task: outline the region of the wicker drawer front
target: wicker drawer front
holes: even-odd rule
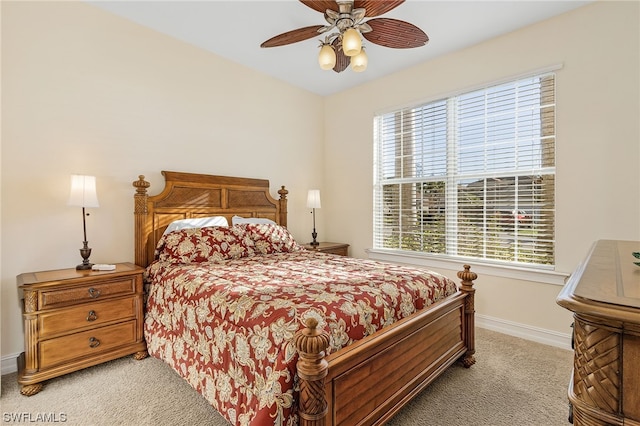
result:
[[[40,348],[40,368],[47,368],[70,361],[77,358],[84,358],[99,355],[112,349],[121,346],[135,343],[136,339],[136,319],[126,322],[110,326],[103,327],[53,339],[43,341],[39,344]]]
[[[108,300],[101,302],[86,303],[80,306],[63,309],[45,313],[39,315],[39,329],[41,338],[46,338],[58,334],[66,334],[74,332],[83,328],[99,326],[103,324],[120,320],[130,319],[136,317],[136,298],[132,296],[124,299]]]
[[[127,278],[118,279],[111,281],[102,281],[93,285],[89,284],[81,286],[52,290],[43,290],[41,293],[41,300],[39,306],[39,310],[72,304],[83,303],[93,300],[100,300],[107,297],[135,293],[135,280],[132,276]]]

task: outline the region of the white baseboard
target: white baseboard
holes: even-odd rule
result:
[[[1,365],[1,375],[5,376],[4,375],[12,373],[17,372],[17,360],[19,353],[11,354],[2,357],[0,361]]]
[[[540,343],[565,349],[571,350],[571,333],[561,333],[524,324],[487,316],[475,313],[475,322],[476,326],[490,330]],[[569,330],[569,325],[566,326]]]
[[[521,338],[565,349],[571,349],[571,333],[564,334],[553,331],[530,326],[525,324],[517,323],[487,316],[476,314],[476,326],[494,331]],[[17,371],[17,359],[19,352],[2,357],[1,362],[1,374],[6,375]]]

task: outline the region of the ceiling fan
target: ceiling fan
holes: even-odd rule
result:
[[[391,48],[413,48],[425,45],[429,40],[428,36],[419,28],[411,23],[391,18],[376,18],[400,6],[406,0],[299,0],[305,5],[323,14],[327,24],[304,27],[293,30],[275,36],[260,44],[263,48],[287,45],[312,38],[320,34],[324,34],[325,38],[320,44],[319,63],[321,68],[326,70],[331,69],[338,73],[344,71],[351,63],[351,68],[357,72],[365,71],[368,59],[364,50],[361,36],[372,43]],[[367,21],[363,19],[373,17]]]

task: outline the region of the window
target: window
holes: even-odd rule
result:
[[[375,160],[374,169],[374,248],[434,254],[521,266],[546,268],[554,266],[555,98],[555,75],[551,73],[527,78],[376,116],[374,123]]]

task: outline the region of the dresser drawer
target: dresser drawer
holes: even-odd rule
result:
[[[45,338],[55,335],[70,333],[83,328],[100,326],[106,323],[122,320],[135,318],[137,301],[135,295],[124,299],[107,300],[100,302],[91,302],[76,306],[44,313],[38,316],[39,321],[38,325],[41,338]]]
[[[109,280],[111,281],[102,280],[98,282],[86,284],[79,286],[47,290],[41,290],[40,295],[41,299],[39,305],[40,310],[74,304],[82,303],[93,300],[98,300],[113,296],[129,294],[134,294],[136,290],[136,282],[135,277],[122,277],[124,278]]]
[[[70,335],[47,340],[40,342],[39,346],[40,352],[40,368],[47,368],[70,361],[76,358],[85,358],[102,354],[114,348],[135,343],[136,339],[136,320],[132,320],[126,322],[110,326],[102,327]]]

